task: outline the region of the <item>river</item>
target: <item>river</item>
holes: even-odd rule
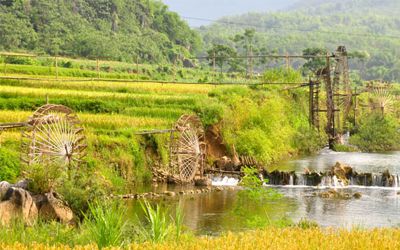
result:
[[[400,227],[400,187],[356,186],[351,186],[343,188],[331,187],[343,194],[348,194],[349,199],[321,198],[319,194],[326,191],[328,187],[317,187],[288,185],[286,186],[273,186],[264,188],[271,188],[282,194],[282,198],[261,203],[244,201],[238,195],[238,190],[225,190],[220,192],[206,193],[190,196],[185,196],[167,199],[158,203],[169,209],[172,215],[177,207],[181,207],[185,215],[184,222],[187,228],[200,235],[217,235],[226,231],[241,231],[252,228],[256,225],[263,225],[266,221],[271,222],[288,220],[296,222],[302,219],[312,220],[324,227],[343,227],[347,228],[358,227],[366,228],[379,227]],[[380,173],[388,170],[395,174],[400,174],[400,152],[396,152],[381,154],[357,153],[338,153],[326,150],[317,155],[283,162],[271,169],[278,167],[282,170],[293,171],[300,173],[306,168],[319,171],[325,171],[331,168],[338,161],[349,165],[359,172]],[[136,201],[130,201],[130,208],[141,217],[140,208]],[[361,193],[361,199],[353,198],[353,193]],[[175,191],[177,187],[163,187]]]

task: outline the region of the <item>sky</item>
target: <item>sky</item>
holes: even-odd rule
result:
[[[191,17],[215,20],[224,16],[243,14],[250,12],[261,12],[274,11],[286,8],[296,2],[298,0],[163,0],[163,2],[169,6],[170,10],[174,11],[184,17]],[[196,27],[209,24],[210,22],[200,20],[186,19],[191,26]]]

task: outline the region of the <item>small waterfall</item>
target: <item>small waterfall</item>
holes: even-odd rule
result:
[[[326,176],[322,177],[320,186],[327,187],[331,187],[332,185],[332,178],[329,176]]]
[[[234,178],[225,176],[226,177],[220,178],[222,177],[214,177],[212,180],[212,185],[215,186],[237,186],[239,182],[239,179]]]
[[[383,180],[382,182],[383,178],[382,178],[383,176],[381,175],[373,174],[372,179],[372,186],[384,186],[383,184]]]
[[[294,184],[294,179],[293,174],[290,174],[289,181],[289,186],[293,186]]]
[[[400,178],[399,175],[393,175],[393,179],[394,179],[393,183],[393,187],[395,188],[399,188],[399,182]]]
[[[306,179],[304,175],[302,174],[300,174],[297,178],[296,186],[297,185],[302,186],[306,186],[307,182],[306,184]]]
[[[335,175],[332,177],[333,187],[344,187],[344,185]]]

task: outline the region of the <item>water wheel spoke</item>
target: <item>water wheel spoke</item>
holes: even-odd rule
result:
[[[79,121],[76,115],[68,108],[64,106],[48,104],[41,107],[31,116],[27,131],[22,134],[23,138],[22,146],[27,149],[23,160],[29,164],[35,163],[46,164],[71,165],[71,161],[75,167],[82,163],[85,156],[85,151],[86,147],[85,143],[86,137],[82,133],[84,128],[78,127]]]

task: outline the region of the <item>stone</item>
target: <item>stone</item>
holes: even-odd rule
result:
[[[42,195],[37,195],[34,197],[37,208],[38,208],[39,216],[41,218],[48,221],[56,221],[61,222],[67,224],[74,224],[74,216],[73,212],[59,197],[57,193],[50,192]]]
[[[19,188],[27,190],[28,189],[29,181],[30,180],[25,180],[27,179],[23,180],[22,180],[13,185],[13,187]]]
[[[223,191],[225,189],[222,187],[217,187],[215,190],[218,192]]]
[[[13,186],[9,183],[5,181],[1,181],[3,182],[0,182],[0,201],[2,201],[3,197],[7,193],[8,189],[12,187]]]
[[[181,195],[185,195],[186,194],[185,191],[179,191],[180,196]]]
[[[200,179],[196,179],[195,182],[195,186],[204,187],[212,186],[212,182],[211,179],[207,178],[202,178]]]
[[[351,198],[351,194],[342,192],[339,192],[333,189],[330,189],[330,190],[323,192],[319,194],[319,197],[323,198],[327,198],[344,199],[349,199]]]
[[[197,190],[196,191],[197,194],[201,194],[203,192],[199,189]]]
[[[215,161],[215,164],[218,169],[228,171],[234,171],[235,169],[234,162],[233,164],[232,159],[226,156],[224,156],[219,159]]]
[[[356,199],[360,199],[362,196],[362,194],[358,192],[357,192],[353,194],[353,197]]]
[[[171,191],[166,191],[163,193],[167,196],[172,197],[176,196],[176,193]]]
[[[5,225],[9,224],[13,219],[17,218],[21,218],[27,225],[31,225],[37,220],[38,216],[38,210],[36,205],[31,195],[26,190],[19,188],[15,188],[11,187],[13,188],[9,188],[2,198],[2,200],[0,203],[0,224]]]
[[[349,166],[338,162],[332,168],[332,173],[341,181],[346,185],[350,184],[349,183],[349,179],[353,173],[353,169]]]

